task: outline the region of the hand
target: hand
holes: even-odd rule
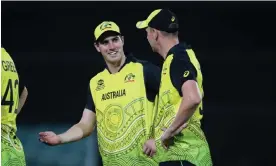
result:
[[[169,129],[165,128],[160,129],[163,131],[164,131],[164,132],[161,137],[161,144],[163,147],[163,148],[167,150],[169,147],[169,146],[173,144],[173,137],[172,133]]]
[[[182,133],[180,132],[187,127],[188,123],[186,123],[184,124],[175,131],[173,133],[172,130],[165,128],[160,129],[165,132],[163,134],[161,137],[161,143],[163,147],[167,150],[169,147],[169,146],[173,144],[173,138],[174,136],[180,134],[178,133]]]
[[[51,145],[57,145],[62,143],[61,138],[53,132],[51,131],[48,131],[44,132],[40,132],[39,135],[39,141],[40,141],[46,144]]]
[[[150,139],[146,141],[144,145],[143,150],[144,154],[146,154],[147,156],[154,157],[152,156],[156,153],[156,149],[155,140],[154,139]]]

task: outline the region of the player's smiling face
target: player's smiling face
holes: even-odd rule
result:
[[[98,52],[100,52],[103,56],[106,62],[113,63],[115,63],[121,60],[122,56],[124,55],[123,52],[123,47],[124,43],[123,41],[123,37],[119,35],[113,35],[105,38],[101,41],[99,41],[97,45],[96,43],[95,46]]]

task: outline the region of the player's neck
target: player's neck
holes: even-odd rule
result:
[[[106,63],[109,71],[110,71],[111,74],[117,73],[121,68],[125,62],[126,58],[126,57],[123,53],[121,60],[115,63]]]
[[[161,48],[159,52],[160,55],[165,59],[166,59],[168,53],[171,48],[178,44],[179,44],[179,42],[178,38],[171,38],[169,39],[165,39],[167,40],[161,43],[163,43],[160,48]]]

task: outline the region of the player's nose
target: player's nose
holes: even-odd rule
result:
[[[108,46],[109,50],[113,50],[111,51],[115,50],[116,47],[115,46],[113,42],[110,42]]]

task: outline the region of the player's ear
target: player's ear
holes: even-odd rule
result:
[[[152,28],[152,32],[153,38],[156,42],[158,38],[158,31],[156,29]]]
[[[121,36],[122,43],[124,44],[124,36]]]
[[[100,52],[99,45],[99,43],[95,42],[94,41],[94,45],[97,51]]]

